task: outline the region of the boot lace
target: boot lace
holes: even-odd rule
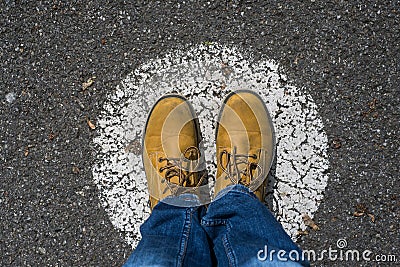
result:
[[[237,149],[234,145],[231,153],[224,149],[220,154],[220,161],[221,167],[223,171],[230,179],[233,184],[241,184],[250,187],[251,182],[261,177],[262,173],[262,168],[259,164],[249,161],[250,158],[257,159],[257,154],[240,154],[236,153]],[[254,170],[258,170],[259,175],[256,177],[254,177]],[[225,167],[222,163],[224,162],[222,158],[226,157],[226,161]]]
[[[158,169],[160,173],[165,171],[164,176],[161,182],[163,183],[166,182],[167,187],[163,193],[165,193],[168,189],[175,195],[196,191],[199,186],[203,185],[206,179],[207,174],[202,167],[201,162],[200,155],[200,151],[196,146],[191,146],[185,149],[180,158],[159,157],[158,161],[161,163],[166,161],[166,165]],[[178,177],[178,183],[172,182],[170,180],[175,177]],[[196,175],[202,171],[200,179],[199,178],[196,184],[197,179]]]

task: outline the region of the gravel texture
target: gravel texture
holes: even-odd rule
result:
[[[96,153],[92,140],[97,133],[88,126],[88,119],[95,125],[107,95],[111,93],[125,76],[142,63],[176,49],[206,42],[240,46],[256,58],[261,56],[276,60],[284,69],[289,81],[298,88],[304,88],[313,98],[324,123],[330,147],[328,151],[330,163],[329,180],[323,202],[315,216],[315,221],[321,229],[299,239],[300,247],[319,250],[335,247],[338,239],[345,238],[350,249],[371,250],[376,254],[399,254],[399,171],[400,29],[400,1],[313,1],[278,3],[274,1],[184,1],[174,2],[76,1],[68,3],[57,1],[6,1],[0,3],[0,83],[0,219],[0,266],[120,266],[130,254],[130,247],[113,227],[101,205],[91,172]],[[323,261],[314,263],[319,266],[354,266],[355,262]],[[375,223],[368,215],[356,217],[353,213],[358,209],[374,215]],[[82,84],[94,75],[95,82],[83,91]],[[355,265],[371,266],[371,263],[359,262]]]

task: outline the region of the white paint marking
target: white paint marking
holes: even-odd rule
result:
[[[254,63],[251,58],[246,58],[236,49],[215,44],[210,46],[201,45],[188,51],[174,51],[161,58],[146,63],[127,76],[110,96],[98,121],[99,135],[93,141],[102,148],[98,153],[98,161],[93,170],[93,177],[101,193],[101,201],[115,227],[125,233],[127,241],[134,249],[140,239],[139,227],[149,215],[147,186],[141,160],[141,138],[147,115],[152,104],[165,93],[178,92],[190,100],[198,114],[206,149],[206,157],[209,173],[215,176],[215,152],[214,127],[219,108],[224,97],[229,91],[237,89],[250,89],[259,93],[266,103],[273,119],[277,141],[277,155],[276,166],[270,171],[267,200],[286,231],[295,239],[298,230],[306,229],[301,215],[305,213],[312,217],[323,197],[323,193],[329,177],[325,174],[329,164],[327,157],[327,138],[323,128],[323,124],[317,113],[315,104],[310,95],[289,84],[277,63],[272,60],[264,60]]]

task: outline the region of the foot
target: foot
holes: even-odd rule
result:
[[[215,195],[220,191],[229,185],[240,184],[247,186],[253,191],[260,201],[264,201],[264,190],[266,182],[266,178],[271,166],[274,156],[275,137],[271,118],[265,105],[261,98],[255,92],[244,90],[241,90],[230,93],[225,99],[219,115],[216,133],[217,171],[217,175],[215,185]]]
[[[150,202],[151,210],[160,201],[171,195],[179,195],[183,193],[195,192],[198,187],[205,184],[206,180],[203,161],[200,154],[199,145],[201,139],[197,120],[193,109],[189,102],[181,96],[177,95],[167,95],[158,100],[150,112],[145,128],[143,140],[143,160],[148,186],[150,197]]]

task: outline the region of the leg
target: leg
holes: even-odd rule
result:
[[[210,204],[208,212],[202,220],[202,224],[213,241],[214,249],[219,266],[295,266],[300,264],[290,260],[300,253],[299,249],[292,241],[262,202],[264,198],[264,184],[274,156],[275,146],[275,141],[273,125],[267,109],[261,98],[254,91],[240,90],[230,93],[225,99],[218,118],[218,123],[216,131],[217,169],[217,175],[215,185],[216,200]]]
[[[204,215],[205,211],[204,206],[185,207],[175,206],[160,202],[155,207],[147,221],[141,227],[142,239],[124,266],[212,266],[209,241],[205,232],[200,223],[200,218]]]
[[[214,250],[219,266],[307,266],[310,265],[305,261],[295,262],[297,257],[301,260],[302,252],[294,243],[264,204],[260,202],[254,194],[246,187],[242,185],[234,185],[226,188],[219,193],[215,201],[210,204],[207,213],[203,218],[201,222],[205,230],[213,241]]]
[[[143,158],[150,198],[151,208],[155,207],[150,217],[141,227],[142,240],[127,262],[125,266],[198,266],[211,265],[210,251],[207,237],[203,229],[200,225],[200,219],[204,212],[203,203],[209,199],[208,186],[204,184],[206,182],[202,157],[199,147],[201,136],[194,111],[189,102],[181,96],[175,95],[167,95],[158,100],[150,112],[145,128],[143,139]]]

